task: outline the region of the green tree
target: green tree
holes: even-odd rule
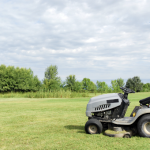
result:
[[[81,91],[82,87],[82,82],[76,81],[75,84],[74,91],[79,92]]]
[[[0,68],[0,91],[3,92],[9,91],[10,89],[7,82],[8,82],[8,77],[7,73],[8,75],[7,71],[7,67],[5,65],[1,65]]]
[[[111,83],[113,92],[118,92],[119,90],[119,86],[117,80],[111,80]]]
[[[55,90],[59,90],[60,88],[60,84],[61,84],[59,80],[52,79],[48,80],[50,79],[44,79],[43,83],[44,85],[43,86],[45,90],[45,91],[50,90],[54,91]]]
[[[75,75],[68,75],[70,76],[66,77],[66,83],[65,81],[66,87],[65,85],[66,88],[71,90],[72,91],[76,91],[77,92],[81,91],[82,87],[82,83],[76,80],[76,79]]]
[[[143,84],[141,81],[140,77],[136,76],[132,78],[129,78],[126,83],[126,87],[131,89],[137,92],[140,92],[142,90]]]
[[[116,80],[119,87],[123,87],[125,84],[123,79],[121,78],[119,78]]]
[[[60,89],[61,81],[60,77],[57,76],[58,74],[57,68],[58,69],[56,65],[55,66],[51,65],[52,66],[47,67],[45,73],[45,77],[43,81],[43,85],[44,83],[43,88],[44,86],[45,90],[56,90]]]
[[[15,66],[10,66],[6,67],[5,65],[1,65],[0,68],[0,92],[19,91],[25,92],[26,91],[36,91],[40,89],[41,83],[37,77],[33,75],[33,71],[30,69],[16,67],[18,68],[13,67]]]
[[[124,85],[124,80],[121,78],[117,78],[119,79],[113,80],[111,82],[113,92],[121,92],[120,86],[121,87],[125,86]]]
[[[45,78],[49,80],[51,79],[55,79],[55,80],[59,78],[58,76],[57,78],[58,73],[57,69],[58,69],[56,65],[53,66],[52,64],[51,66],[47,67],[45,73]]]
[[[66,84],[66,82],[65,81],[61,81],[60,86],[61,89],[64,89]]]
[[[90,91],[92,92],[96,90],[96,85],[88,78],[84,78],[82,81],[82,83],[83,87],[81,87],[85,90]]]
[[[108,92],[108,85],[104,82],[97,81],[96,84],[98,92],[99,92],[103,93]]]
[[[40,89],[41,83],[38,78],[38,77],[33,75],[33,71],[29,68],[30,69],[22,68],[17,67],[15,70],[15,77],[14,75],[15,83],[14,81],[15,86],[14,91],[27,91],[25,92],[32,91],[38,91]]]
[[[66,87],[73,91],[75,91],[76,81],[76,79],[75,75],[68,75],[70,76],[66,77]]]
[[[150,83],[145,83],[147,84],[143,84],[143,86],[142,91],[145,92],[149,92],[150,90]]]

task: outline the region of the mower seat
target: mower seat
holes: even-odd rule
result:
[[[139,101],[141,103],[139,104],[145,105],[150,103],[150,97],[148,97]]]

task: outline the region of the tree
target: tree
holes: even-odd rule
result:
[[[149,92],[150,90],[150,83],[145,83],[147,84],[143,84],[143,86],[142,91],[145,92]]]
[[[118,78],[117,81],[117,83],[119,87],[123,87],[125,84],[123,79],[122,78]]]
[[[116,79],[118,80],[113,80],[111,81],[112,89],[114,92],[121,92],[120,87],[123,87],[124,85],[124,80],[120,78]]]
[[[49,80],[52,79],[58,79],[57,74],[58,76],[58,72],[57,69],[58,69],[56,65],[55,66],[51,65],[52,66],[47,67],[45,73],[45,78]]]
[[[65,81],[61,81],[60,86],[61,89],[64,89],[66,84],[66,82]]]
[[[68,75],[70,76],[66,77],[66,83],[65,81],[66,85],[64,86],[72,91],[76,91],[77,92],[81,91],[82,87],[82,83],[78,81],[76,81],[76,79],[75,75]]]
[[[16,67],[18,68],[13,67],[15,66],[10,66],[6,67],[5,65],[1,65],[0,68],[0,92],[8,92],[13,91],[17,92],[22,91],[20,92],[32,91],[36,91],[40,89],[41,83],[37,77],[33,75],[33,71],[30,69]]]
[[[141,81],[140,77],[136,76],[132,78],[129,78],[126,83],[126,87],[131,89],[137,92],[140,92],[142,90],[143,84]]]
[[[46,77],[43,81],[43,89],[44,87],[45,91],[50,90],[54,91],[55,90],[59,90],[60,88],[60,84],[61,84],[59,80],[51,79],[46,79]]]
[[[77,81],[75,82],[74,91],[78,92],[81,91],[82,87],[82,82]]]
[[[96,85],[88,78],[84,78],[82,81],[83,89],[89,91],[95,91],[96,89]]]
[[[117,80],[111,80],[111,83],[113,92],[118,92],[119,88],[119,86],[117,82]]]
[[[75,89],[76,80],[75,75],[68,75],[70,76],[66,77],[66,88],[67,86],[70,90],[74,91]]]
[[[58,90],[59,89],[61,84],[61,80],[60,77],[57,76],[58,74],[57,68],[58,69],[56,65],[55,66],[51,65],[52,66],[47,67],[45,73],[45,77],[43,81],[43,85],[44,83],[43,88],[44,86],[45,90]]]
[[[0,92],[5,92],[10,90],[10,89],[7,82],[8,82],[7,68],[5,65],[1,65],[0,68]]]
[[[108,92],[108,85],[104,82],[97,81],[96,83],[97,89],[98,91],[102,93],[107,92]]]

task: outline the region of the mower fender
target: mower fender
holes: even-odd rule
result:
[[[126,117],[118,119],[112,121],[112,123],[120,125],[130,125],[134,123],[139,117],[146,114],[150,114],[150,108],[142,108],[144,109],[139,109],[136,114],[135,117]]]
[[[146,114],[150,114],[150,108],[145,108],[143,109],[139,109],[136,114],[134,118],[133,123],[141,116]]]

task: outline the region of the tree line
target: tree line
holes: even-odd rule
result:
[[[146,92],[150,91],[150,83],[143,84],[141,81],[140,77],[136,76],[127,80],[126,84],[125,84],[123,79],[121,78],[116,79],[111,81],[111,86],[107,86],[106,82],[97,81],[96,84],[92,82],[89,78],[83,78],[82,82],[77,81],[75,75],[71,75],[67,76],[65,81],[63,82],[62,82],[60,77],[58,77],[58,68],[56,65],[52,65],[46,68],[45,73],[44,80],[40,81],[37,76],[34,76],[33,72],[29,67],[29,69],[10,66],[6,67],[5,65],[1,65],[0,68],[0,92],[33,92],[41,90],[46,91],[50,91],[48,90],[54,91],[62,89],[65,90],[69,90],[75,92],[95,92],[106,93],[117,92],[121,92],[120,87],[124,86],[133,90],[137,92],[142,92],[140,91]]]
[[[22,68],[11,66],[6,67],[5,65],[1,65],[0,68],[0,92],[9,92],[13,91],[14,92],[22,92],[22,91],[26,92],[33,91],[37,91],[39,90],[41,86],[41,82],[39,81],[38,77],[33,75],[33,71],[30,69]]]

